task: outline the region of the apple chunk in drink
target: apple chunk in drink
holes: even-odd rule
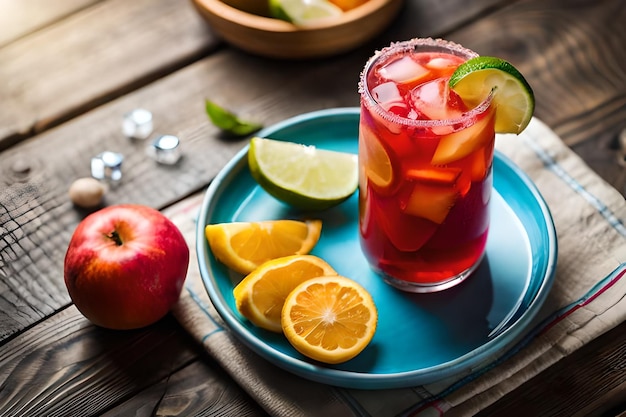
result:
[[[469,106],[449,87],[449,79],[458,66],[477,54],[455,44],[439,40],[425,39],[396,43],[376,54],[367,64],[360,81],[361,113],[359,142],[360,186],[360,232],[362,249],[372,268],[381,273],[389,283],[404,290],[415,292],[430,292],[447,288],[465,279],[478,265],[485,251],[489,222],[489,206],[494,139],[494,110],[490,94],[477,105]]]

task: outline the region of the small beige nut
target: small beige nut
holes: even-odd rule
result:
[[[97,206],[101,203],[106,187],[99,181],[93,178],[86,177],[84,178],[80,178],[74,181],[71,185],[68,193],[71,200],[77,206],[85,208],[89,208]]]

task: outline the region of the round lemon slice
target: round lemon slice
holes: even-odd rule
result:
[[[521,73],[510,63],[502,59],[493,57],[479,56],[466,61],[457,68],[449,80],[449,85],[469,107],[474,107],[481,103],[493,91],[493,102],[495,106],[495,132],[500,133],[512,133],[519,134],[524,130],[530,121],[534,112],[535,102],[533,90]]]
[[[369,292],[356,282],[340,275],[313,278],[305,281],[290,292],[285,301],[281,316],[281,323],[285,336],[292,346],[303,355],[318,361],[331,364],[341,363],[352,359],[365,349],[375,334],[378,318],[377,309]]]

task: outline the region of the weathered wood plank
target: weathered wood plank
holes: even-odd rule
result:
[[[626,410],[626,347],[623,336],[626,331],[626,322],[599,337],[593,344],[588,344],[555,364],[546,372],[528,381],[519,389],[507,395],[493,405],[479,413],[476,417],[511,415],[511,411],[516,410],[524,416],[612,416],[610,410],[621,407]]]
[[[5,344],[0,352],[0,416],[42,416],[61,415],[84,416],[107,415],[224,415],[259,416],[265,415],[246,395],[200,348],[191,338],[182,331],[173,317],[169,316],[152,326],[135,331],[111,331],[91,325],[73,306],[54,315],[54,319],[42,322]]]
[[[0,415],[95,415],[129,395],[156,383],[187,364],[197,355],[196,347],[190,339],[181,337],[172,318],[168,316],[160,325],[146,328],[142,330],[122,332],[105,330],[92,325],[73,306],[58,313],[55,319],[42,322],[22,334],[20,338],[9,341],[0,351],[0,384],[3,393],[0,397]],[[85,401],[80,398],[98,398],[98,401]],[[153,366],[157,362],[161,366]]]
[[[59,22],[0,48],[0,96],[4,105],[0,117],[0,150],[25,137],[60,123],[149,82],[161,76],[196,60],[216,46],[218,40],[187,0],[141,0],[129,2],[124,0],[108,0],[94,5]]]
[[[52,2],[45,0],[0,0],[0,46],[5,45],[14,40],[62,19],[101,0],[65,0],[61,2]]]
[[[233,380],[222,371],[211,366],[212,360],[204,355],[197,360],[161,381],[157,384],[153,385],[102,415],[104,417],[137,415],[186,416],[229,417],[233,416],[250,417],[263,417],[268,415],[253,400],[249,398]]]
[[[399,41],[416,37],[444,37],[455,28],[463,26],[470,22],[480,19],[491,11],[505,7],[519,0],[484,0],[471,2],[460,0],[406,0],[404,7],[396,20],[387,31],[372,42],[376,49],[385,46],[392,41]]]

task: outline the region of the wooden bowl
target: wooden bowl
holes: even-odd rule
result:
[[[213,30],[229,43],[250,53],[273,58],[296,59],[318,58],[338,54],[359,46],[383,31],[391,22],[400,10],[403,0],[371,0],[351,10],[345,12],[339,17],[313,26],[299,27],[285,21],[260,15],[265,12],[260,4],[265,4],[260,0],[192,0],[198,11],[209,23]],[[243,11],[252,3],[257,10]]]

